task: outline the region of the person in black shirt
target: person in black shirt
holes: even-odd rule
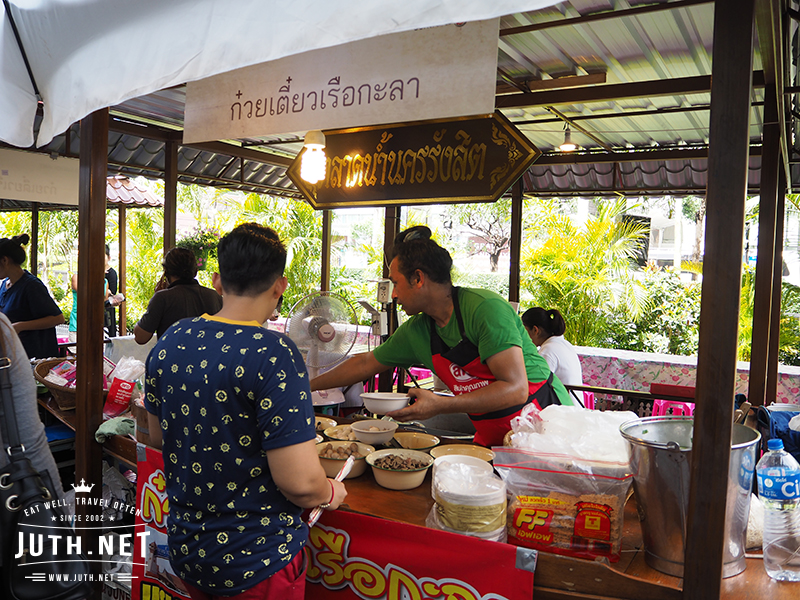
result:
[[[158,338],[175,322],[184,318],[216,314],[222,307],[222,298],[216,291],[201,286],[195,278],[197,273],[197,259],[191,250],[184,248],[173,248],[166,254],[163,262],[164,274],[156,287],[156,292],[149,302],[147,310],[133,330],[136,342],[143,345],[150,340],[155,331]]]

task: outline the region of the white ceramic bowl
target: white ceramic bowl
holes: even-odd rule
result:
[[[368,393],[362,393],[361,397],[367,410],[374,414],[383,414],[404,408],[409,403],[410,397],[405,394],[390,392],[370,392]]]
[[[417,450],[399,449],[386,449],[373,452],[367,456],[366,461],[372,468],[373,474],[377,483],[383,487],[394,490],[407,490],[416,488],[423,483],[427,471],[433,463],[434,459],[428,454]],[[412,458],[420,461],[426,466],[416,470],[387,470],[375,465],[375,461],[389,455],[398,455],[404,458]]]
[[[374,447],[358,442],[334,441],[318,443],[316,447],[319,455],[329,444],[335,448],[342,446],[348,446],[354,443],[358,445],[358,451],[362,456],[356,459],[351,470],[346,479],[354,478],[363,474],[366,470],[367,464],[365,458],[375,451]],[[341,469],[348,457],[338,458],[329,458],[320,456],[320,462],[328,478],[335,478]]]
[[[326,429],[334,427],[338,424],[334,419],[327,417],[315,415],[315,428],[318,433],[322,432]]]
[[[315,438],[317,444],[323,442],[324,440],[323,436],[319,434],[317,434]]]
[[[488,448],[472,444],[450,444],[436,447],[430,450],[430,454],[435,458],[447,455],[463,455],[472,456],[488,462],[491,462],[495,457],[495,453]]]
[[[326,428],[323,433],[326,437],[333,440],[348,441],[357,441],[349,423]]]
[[[440,443],[440,439],[433,435],[420,432],[406,431],[400,431],[395,433],[394,437],[403,448],[424,451],[428,451],[432,448]]]
[[[352,431],[358,441],[368,444],[383,444],[388,442],[393,436],[398,427],[398,423],[394,421],[386,421],[374,419],[353,422],[350,426]]]

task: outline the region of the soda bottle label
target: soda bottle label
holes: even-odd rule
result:
[[[771,500],[800,500],[800,472],[779,468],[770,468],[758,473],[758,488],[759,496]]]

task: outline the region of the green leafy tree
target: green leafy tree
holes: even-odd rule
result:
[[[567,322],[566,337],[575,344],[587,346],[601,345],[608,336],[610,321],[609,315],[614,311],[620,311],[633,322],[641,316],[647,301],[645,288],[634,278],[632,270],[637,249],[648,234],[646,227],[640,224],[623,222],[620,217],[627,211],[624,199],[599,204],[597,216],[588,219],[584,226],[577,228],[554,200],[543,200],[536,210],[538,217],[534,225],[527,230],[528,243],[523,245],[522,270],[522,284],[532,296],[534,304],[547,308],[556,308],[564,315]]]
[[[642,283],[649,297],[643,313],[635,322],[619,311],[613,311],[609,319],[608,346],[621,349],[677,355],[695,355],[697,351],[699,326],[701,286],[699,282],[684,283],[681,279],[680,273],[671,267],[662,269],[651,265],[645,269]]]
[[[128,217],[127,274],[126,314],[128,331],[131,331],[145,311],[162,272],[161,264],[163,257],[163,209],[154,209],[150,210],[131,210]]]
[[[497,272],[500,256],[509,249],[511,229],[511,197],[502,197],[496,201],[489,203],[473,203],[448,205],[445,211],[446,216],[451,220],[459,223],[467,228],[475,239],[470,245],[469,254],[487,254],[489,259],[491,273]]]

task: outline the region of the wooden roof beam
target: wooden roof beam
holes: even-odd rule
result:
[[[780,150],[784,172],[790,177],[787,135],[786,115],[789,110],[788,99],[784,93],[784,86],[786,66],[783,58],[789,51],[784,35],[783,13],[781,7],[783,3],[779,0],[755,0],[756,23],[765,83],[766,85],[774,88],[780,135]]]
[[[532,167],[543,165],[586,164],[614,163],[619,162],[644,162],[704,159],[708,158],[708,147],[699,147],[697,148],[643,150],[613,153],[585,153],[581,154],[565,153],[543,154],[533,163]],[[762,152],[761,146],[750,146],[749,156],[760,156]]]
[[[513,35],[558,27],[582,24],[601,20],[614,19],[667,10],[673,10],[711,3],[715,0],[676,0],[678,1],[636,7],[627,9],[607,11],[583,16],[521,26],[511,28],[501,29],[498,35],[503,36]]]
[[[711,75],[660,80],[653,80],[631,83],[603,85],[562,90],[550,90],[497,96],[495,101],[496,109],[516,108],[610,101],[631,98],[644,98],[658,96],[685,95],[711,92]],[[753,88],[764,88],[764,71],[754,71],[752,75],[753,79]]]

